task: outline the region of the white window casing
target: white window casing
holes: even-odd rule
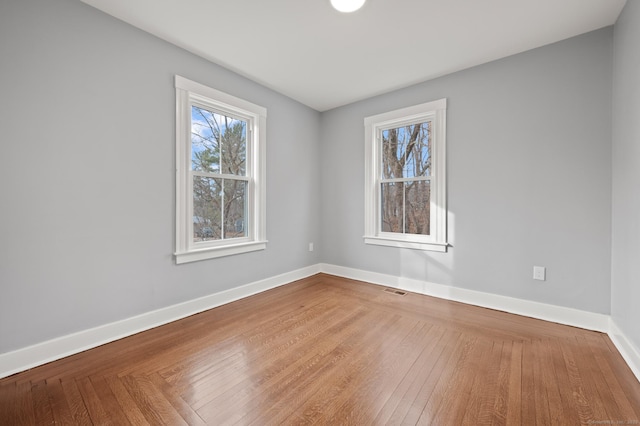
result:
[[[228,94],[176,75],[175,79],[176,97],[176,250],[174,254],[178,264],[266,249],[266,234],[266,186],[265,182],[266,124],[267,112],[265,108]],[[238,238],[220,239],[212,241],[194,241],[193,176],[204,174],[192,171],[191,106],[203,108],[247,122],[245,176],[218,174],[221,179],[233,179],[247,182],[244,224],[246,228],[246,235]]]
[[[365,228],[364,243],[369,244],[443,252],[447,251],[446,163],[446,162],[446,98],[396,110],[364,118],[365,134]],[[431,153],[431,174],[427,179],[430,184],[430,235],[413,234],[396,232],[383,232],[381,222],[381,186],[382,164],[382,131],[425,122],[431,122],[432,140]]]

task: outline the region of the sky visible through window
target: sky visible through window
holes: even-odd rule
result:
[[[390,129],[386,129],[382,131],[382,178],[408,178],[420,176],[429,176],[431,171],[430,168],[431,163],[430,152],[431,122],[426,122]]]
[[[227,173],[244,175],[247,122],[192,105],[191,114],[192,170],[214,173]]]

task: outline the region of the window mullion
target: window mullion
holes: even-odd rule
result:
[[[403,227],[403,234],[406,234],[406,185],[403,181],[402,187],[403,199],[402,205],[403,211],[402,209]]]
[[[221,239],[224,240],[225,238],[225,214],[224,210],[225,202],[225,179],[221,179],[221,207],[220,205],[221,211]]]

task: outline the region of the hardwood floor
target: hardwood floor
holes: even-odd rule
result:
[[[607,336],[599,333],[410,293],[399,295],[370,284],[320,274],[0,380],[0,424],[141,424],[198,425],[248,424],[265,425],[298,424],[362,425],[377,424],[490,425],[553,425],[640,424],[640,385]]]

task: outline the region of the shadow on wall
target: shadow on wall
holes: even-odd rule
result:
[[[450,245],[446,253],[433,252],[418,250],[400,250],[398,255],[400,268],[399,276],[438,284],[451,285],[455,283],[453,273],[454,269],[455,249],[455,216],[452,212],[448,212],[447,219],[447,239]]]

